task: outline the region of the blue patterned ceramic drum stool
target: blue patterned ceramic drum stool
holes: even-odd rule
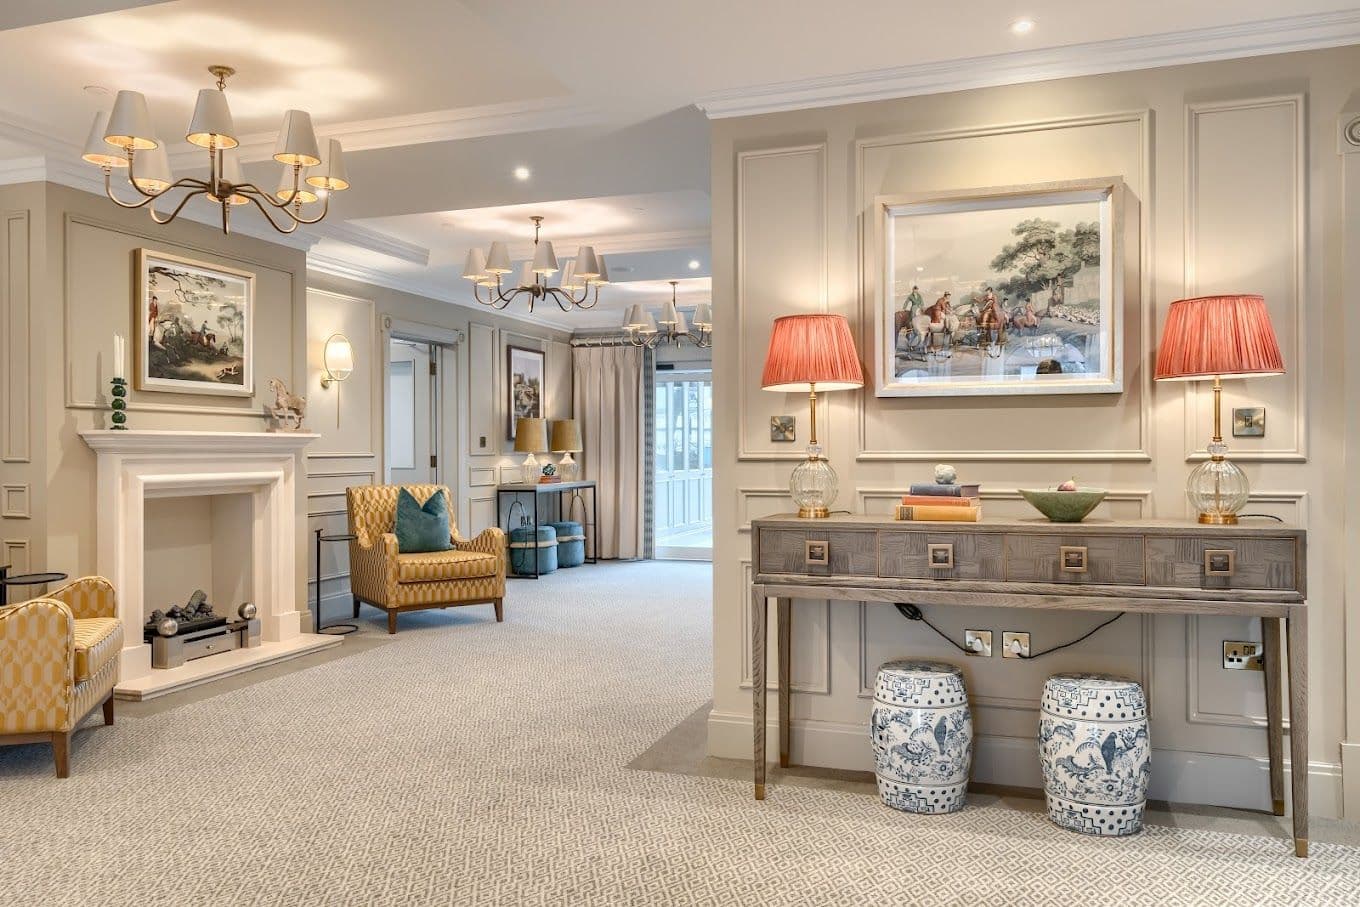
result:
[[[585,533],[581,523],[573,521],[563,521],[549,524],[555,529],[558,545],[557,549],[558,567],[563,568],[570,568],[582,565],[585,561]]]
[[[1130,835],[1141,829],[1150,774],[1150,747],[1145,694],[1136,681],[1095,674],[1061,674],[1050,678],[1045,685],[1041,703],[1039,746],[1049,816],[1056,824],[1081,833],[1108,836]]]
[[[972,720],[961,670],[953,665],[932,662],[907,660],[886,663],[878,669],[871,720],[871,736],[875,759],[878,790],[886,806],[914,813],[945,813],[957,811],[964,806],[972,755]]]
[[[512,572],[519,576],[535,576],[535,558],[537,562],[537,573],[541,575],[553,572],[558,568],[556,530],[551,526],[539,526],[536,533],[533,527],[523,527],[512,529],[509,534],[510,564]]]

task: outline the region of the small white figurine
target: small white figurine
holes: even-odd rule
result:
[[[297,431],[301,429],[306,406],[306,399],[291,393],[280,378],[270,378],[267,385],[275,394],[275,400],[268,410],[271,420],[270,431]]]
[[[955,469],[952,465],[946,464],[939,464],[935,466],[934,475],[936,484],[947,485],[957,484],[957,474]]]

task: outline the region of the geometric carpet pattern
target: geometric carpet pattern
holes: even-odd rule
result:
[[[588,567],[509,585],[504,624],[495,624],[489,607],[403,615],[400,634],[384,645],[162,712],[77,734],[69,780],[54,779],[47,747],[0,748],[0,903],[18,905],[637,905],[1099,904],[1104,905],[1360,904],[1360,850],[1314,841],[1310,860],[1295,860],[1281,839],[1153,826],[1131,839],[1095,839],[1056,829],[1042,814],[994,806],[969,807],[951,816],[912,816],[885,809],[873,795],[777,784],[764,804],[751,801],[748,781],[629,770],[626,766],[711,697],[710,573],[706,565],[642,563]],[[378,613],[365,608],[365,624],[381,624]]]

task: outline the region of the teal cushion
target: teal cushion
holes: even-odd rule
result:
[[[452,549],[449,516],[445,495],[437,490],[422,506],[405,488],[400,488],[398,499],[394,531],[397,537],[399,553],[414,553],[443,551]]]

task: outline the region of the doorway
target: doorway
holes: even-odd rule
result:
[[[713,465],[712,448],[712,369],[700,369],[661,371],[656,372],[654,396],[655,441],[654,456],[654,521],[655,557],[669,559],[712,560],[712,516]]]
[[[456,449],[454,438],[457,422],[455,407],[457,398],[453,385],[455,370],[454,347],[425,340],[394,336],[389,339],[386,372],[385,424],[386,428],[384,473],[388,484],[445,484],[456,494],[456,489],[449,479],[457,474],[450,470]]]

